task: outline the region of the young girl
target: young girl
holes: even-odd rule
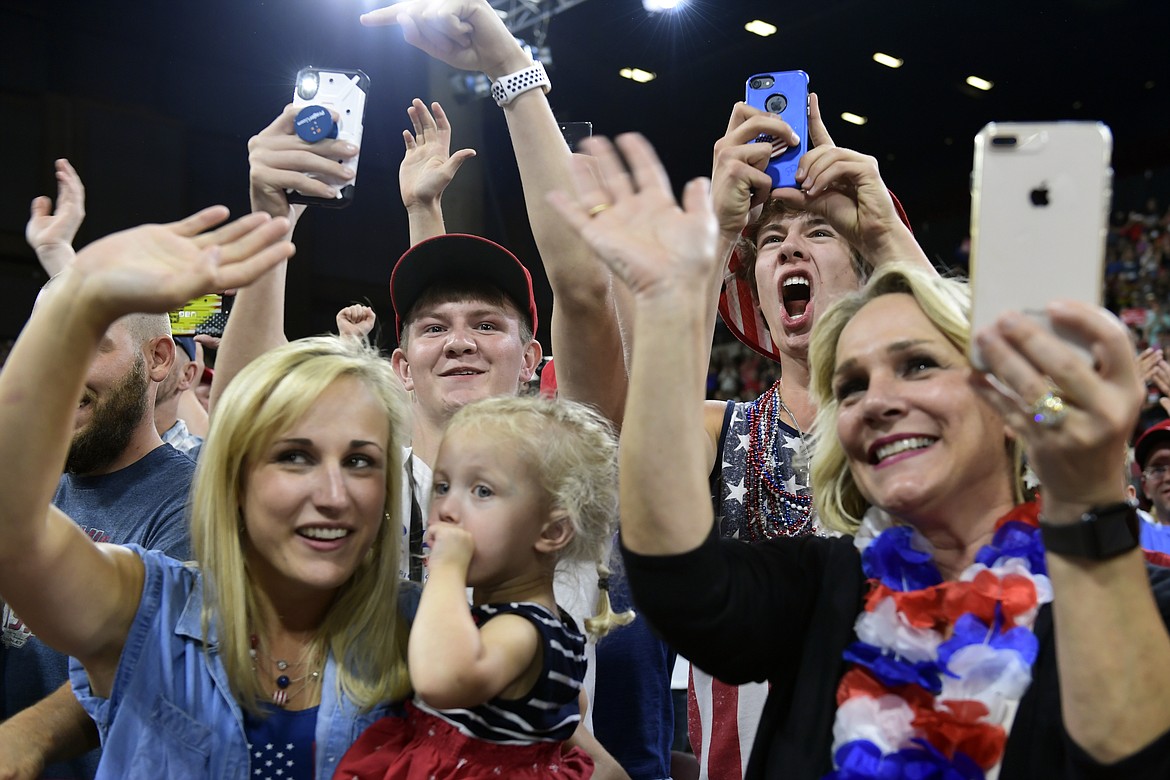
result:
[[[613,614],[605,587],[604,561],[617,518],[616,441],[608,424],[589,408],[571,402],[524,398],[494,398],[463,407],[449,422],[437,456],[427,536],[430,548],[429,575],[410,635],[408,661],[415,697],[406,718],[386,717],[369,727],[342,760],[336,777],[387,780],[394,778],[585,778],[592,774],[592,761],[577,747],[563,753],[561,743],[572,735],[580,719],[579,696],[585,673],[584,636],[554,601],[553,580],[558,561],[586,560],[597,563],[602,584],[596,617],[586,620],[586,630],[599,637],[633,616]],[[466,587],[473,587],[473,605],[468,608]]]

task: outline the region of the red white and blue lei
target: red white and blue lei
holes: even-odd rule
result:
[[[833,753],[835,770],[825,780],[862,780],[866,778],[915,778],[919,780],[978,780],[998,774],[1010,722],[1031,681],[1031,669],[1039,647],[1032,628],[1040,606],[1053,600],[1037,520],[1036,504],[1019,505],[998,522],[994,537],[956,581],[944,582],[934,563],[932,545],[912,527],[893,525],[889,516],[875,509],[868,513],[855,539],[871,589],[854,627],[859,640],[848,647],[843,657],[852,664],[838,687]]]

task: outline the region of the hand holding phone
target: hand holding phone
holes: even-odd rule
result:
[[[1006,311],[1021,311],[1042,319],[1046,303],[1055,299],[1072,299],[1100,305],[1103,282],[1104,252],[1112,183],[1110,160],[1112,141],[1109,128],[1100,122],[1055,122],[1047,123],[990,123],[976,135],[972,181],[971,251],[972,331],[980,330]],[[976,368],[985,366],[973,343],[971,358]]]
[[[350,143],[360,148],[363,129],[364,111],[369,88],[369,78],[361,70],[333,69],[306,67],[298,72],[294,91],[293,104],[304,109],[298,114],[296,130],[301,138],[310,142],[333,138]],[[349,206],[356,194],[356,173],[354,178],[346,180],[318,177],[337,191],[338,195],[335,199],[308,196],[294,190],[288,192],[288,202],[337,208]],[[358,155],[345,162],[347,166],[357,171]]]
[[[771,176],[773,189],[783,187],[794,188],[798,187],[795,176],[801,158],[808,150],[808,97],[809,77],[803,70],[755,74],[747,80],[745,102],[750,106],[778,115],[790,126],[800,139],[799,144],[770,159],[765,171]],[[754,142],[771,144],[774,139],[768,135],[762,135]]]

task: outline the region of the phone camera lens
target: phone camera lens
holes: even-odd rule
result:
[[[317,94],[319,83],[318,77],[315,73],[307,72],[302,75],[298,83],[297,90],[299,96],[303,99],[310,100]]]
[[[766,89],[770,87],[775,83],[773,77],[763,76],[761,77],[755,77],[750,80],[750,88],[755,90]]]
[[[777,93],[769,96],[765,102],[765,110],[771,113],[780,114],[787,108],[788,101],[785,95]]]

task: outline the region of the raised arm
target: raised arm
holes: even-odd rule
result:
[[[339,310],[335,316],[335,320],[338,327],[339,336],[350,337],[362,340],[367,340],[376,323],[376,314],[371,307],[360,304],[353,304]]]
[[[289,219],[288,241],[305,207],[289,205],[285,190],[297,190],[307,195],[330,198],[335,195],[332,188],[310,174],[348,179],[354,174],[344,164],[359,151],[352,144],[332,138],[311,144],[299,139],[294,130],[298,107],[290,104],[269,126],[250,139],[248,144],[250,199],[253,212]],[[286,342],[284,318],[287,263],[280,263],[262,278],[237,294],[217,354],[210,400],[212,412],[219,396],[238,372],[259,355]]]
[[[430,551],[428,566],[429,574],[410,633],[408,657],[412,686],[423,701],[433,707],[447,709],[479,706],[500,695],[515,699],[530,690],[539,671],[540,638],[532,624],[518,615],[502,615],[479,627],[473,620],[467,601],[467,573],[474,550],[474,540],[468,532],[449,523],[435,522],[428,527],[427,540]]]
[[[552,212],[545,199],[548,192],[569,186],[572,157],[542,88],[520,93],[503,107],[518,164],[532,230],[553,291],[552,344],[555,353],[559,391],[563,396],[595,405],[612,420],[620,423],[626,383],[626,369],[609,275],[604,266],[594,261],[588,247]],[[363,15],[362,22],[367,25],[400,24],[407,42],[454,67],[483,72],[494,82],[533,65],[532,57],[521,48],[487,0],[410,0]]]
[[[1027,445],[1029,462],[1042,483],[1042,520],[1055,525],[1078,523],[1083,512],[1125,500],[1119,461],[1144,395],[1124,326],[1110,313],[1085,304],[1068,302],[1048,306],[1052,326],[1088,345],[1096,363],[1092,365],[1050,330],[1022,314],[1006,315],[977,336],[977,343],[994,375],[1018,397],[1012,399],[988,386],[981,388]],[[1170,604],[1155,602],[1140,549],[1135,549],[1101,561],[1048,551],[1046,558],[1054,593],[1053,609],[1063,722],[1070,737],[1098,762],[1111,763],[1137,752],[1170,729],[1170,638],[1165,621],[1170,617]],[[1064,419],[1047,426],[1034,421],[1026,405],[1055,386],[1066,402]]]
[[[122,315],[139,311],[166,312],[207,291],[244,285],[293,251],[282,239],[289,223],[254,214],[200,236],[201,232],[225,220],[227,209],[214,206],[173,225],[149,225],[118,233],[89,245],[41,297],[0,374],[0,457],[6,465],[0,478],[0,596],[44,642],[88,665],[98,689],[108,686],[140,597],[143,572],[140,559],[122,547],[94,544],[81,528],[50,504],[69,446],[88,365],[100,347],[107,327]]]
[[[442,196],[464,162],[475,155],[474,149],[463,149],[450,154],[451,127],[448,119],[440,104],[434,101],[429,111],[423,100],[415,98],[407,110],[414,132],[403,130],[405,153],[399,169],[400,194],[408,215],[411,246],[426,239],[446,233],[441,203]]]
[[[698,547],[710,533],[714,518],[707,487],[709,455],[702,416],[710,303],[705,286],[717,261],[718,225],[711,208],[707,179],[690,181],[683,192],[682,208],[676,203],[668,179],[652,148],[641,135],[621,135],[616,142],[629,166],[628,172],[609,142],[594,138],[587,148],[598,160],[609,209],[590,215],[590,204],[561,191],[553,194],[549,200],[633,294],[636,337],[634,341],[626,419],[621,435],[620,484],[623,543],[632,551],[647,554],[681,553]],[[663,392],[663,377],[670,377],[669,391]],[[592,175],[583,167],[577,170],[579,178]]]
[[[30,218],[26,226],[26,240],[34,250],[42,267],[51,278],[61,272],[74,259],[73,240],[84,219],[85,191],[80,177],[68,160],[62,158],[55,161],[55,176],[58,187],[56,207],[48,196],[39,196],[32,201],[30,208]]]
[[[714,145],[712,172],[712,198],[719,229],[719,254],[725,261],[735,247],[743,230],[771,195],[771,177],[764,171],[768,161],[800,141],[791,127],[776,115],[739,102],[734,105],[725,133]],[[763,134],[777,139],[771,144],[752,142]],[[712,315],[715,311],[717,287],[713,290]],[[718,285],[720,273],[714,281]],[[810,123],[810,129],[818,127]]]

